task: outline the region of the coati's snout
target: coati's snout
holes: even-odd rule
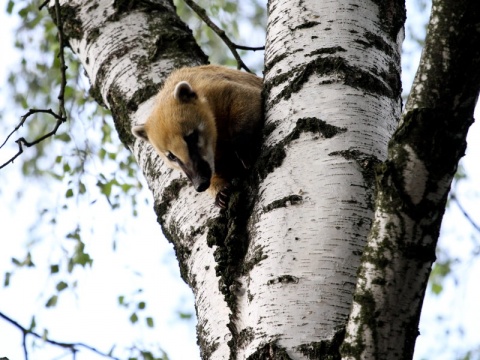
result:
[[[211,159],[212,164],[209,163],[205,157],[205,153],[213,153],[213,150],[205,151],[205,140],[198,129],[193,131],[189,135],[184,136],[184,140],[187,145],[189,157],[189,160],[187,164],[180,163],[181,168],[192,183],[197,192],[202,192],[206,190],[210,187],[210,181],[213,174],[213,159]]]
[[[210,182],[212,175],[212,171],[209,164],[206,161],[199,157],[194,156],[191,160],[190,166],[186,166],[181,163],[181,168],[192,183],[193,186],[197,192],[202,192],[206,190],[210,187]]]
[[[202,192],[208,189],[210,185],[210,181],[208,179],[208,182],[202,182],[196,185],[194,185],[196,191],[198,192]]]

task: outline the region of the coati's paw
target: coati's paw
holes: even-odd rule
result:
[[[216,194],[215,199],[215,205],[221,208],[221,209],[225,209],[227,208],[230,197],[232,190],[230,185],[227,185]]]
[[[232,192],[232,187],[230,182],[221,177],[216,174],[214,174],[211,180],[210,186],[208,190],[215,199],[215,205],[223,209],[227,208],[230,196]]]

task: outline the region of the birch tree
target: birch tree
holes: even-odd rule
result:
[[[155,95],[166,76],[176,67],[202,65],[209,60],[197,45],[188,27],[178,18],[171,0],[129,1],[51,0],[47,5],[70,46],[81,61],[91,83],[93,97],[112,112],[119,137],[135,156],[155,198],[155,211],[166,238],[173,243],[183,278],[195,295],[198,341],[203,359],[403,359],[412,358],[420,311],[450,184],[466,145],[465,140],[478,96],[480,77],[480,9],[474,0],[435,0],[425,49],[412,91],[402,115],[400,71],[400,51],[406,14],[403,0],[384,1],[269,1],[264,76],[265,121],[262,151],[249,177],[235,184],[236,189],[226,210],[216,209],[208,195],[196,193],[181,174],[168,170],[149,145],[134,140],[130,130],[133,124],[143,123],[151,110]]]

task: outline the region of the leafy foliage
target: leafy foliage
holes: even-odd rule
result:
[[[131,295],[128,299],[125,295],[118,296],[118,304],[123,307],[127,308],[131,313],[129,319],[132,324],[137,323],[140,319],[142,317],[147,327],[152,328],[154,327],[154,321],[153,317],[147,315],[143,316],[139,316],[139,313],[144,314],[147,304],[145,300],[141,300],[143,292],[143,289],[139,289]]]
[[[445,278],[450,274],[451,270],[452,261],[451,259],[447,259],[442,262],[437,260],[434,264],[432,271],[430,275],[430,280],[429,278],[431,290],[434,294],[439,295],[443,290],[443,283]]]
[[[138,200],[136,194],[141,185],[138,179],[136,162],[131,154],[124,149],[117,136],[113,134],[113,122],[108,111],[94,104],[88,93],[88,81],[84,76],[79,62],[70,51],[66,51],[68,66],[67,74],[68,84],[65,90],[66,107],[69,121],[64,125],[53,139],[46,140],[22,154],[22,173],[25,178],[34,178],[50,187],[65,188],[64,197],[59,204],[40,197],[39,202],[46,205],[42,207],[38,221],[31,230],[36,230],[48,223],[55,225],[61,214],[83,202],[95,202],[102,197],[114,209],[118,209],[120,202],[130,201],[133,216],[137,215],[136,206]],[[39,11],[39,2],[25,1],[9,1],[6,9],[9,14],[17,14],[21,21],[16,33],[15,46],[21,55],[20,63],[8,74],[9,92],[13,102],[17,107],[16,113],[30,108],[44,108],[56,105],[56,98],[60,85],[60,65],[57,55],[58,51],[57,30],[50,17],[45,11]],[[66,233],[65,237],[75,241],[75,245],[64,252],[67,265],[64,269],[71,273],[75,266],[91,265],[92,260],[85,251],[85,246],[81,239],[82,225],[77,223],[74,228]],[[39,113],[35,118],[31,118],[18,135],[27,138],[35,138],[49,131],[53,120]],[[30,251],[23,261],[13,261],[18,266],[33,265]]]

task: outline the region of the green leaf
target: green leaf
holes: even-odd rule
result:
[[[443,286],[442,284],[445,278],[451,273],[453,260],[449,259],[445,261],[438,260],[434,264],[429,279],[431,290],[435,295],[439,295],[443,290]]]
[[[432,283],[431,287],[431,291],[436,295],[438,295],[442,292],[443,288],[443,286],[441,284],[437,283]]]
[[[155,358],[152,352],[148,351],[140,351],[141,354],[144,360],[159,360]]]
[[[146,303],[142,301],[143,302],[139,302],[137,305],[137,307],[140,311],[141,310],[145,309],[146,305]]]
[[[77,254],[74,259],[75,263],[84,267],[87,265],[91,265],[93,263],[93,259],[91,258],[89,254],[85,253],[80,253],[82,254]]]
[[[66,173],[67,173],[71,172],[71,168],[69,164],[68,163],[64,163],[63,167],[63,171]]]
[[[84,251],[85,247],[84,243],[80,241],[79,240],[75,248],[75,252],[72,258],[73,265],[82,265],[80,266],[84,267],[87,265],[91,265],[93,263],[93,259],[91,258],[89,254]]]
[[[71,141],[71,137],[66,133],[61,133],[59,134],[58,134],[54,137],[57,139],[64,142],[69,142]]]
[[[118,301],[119,305],[125,305],[125,296],[121,295],[119,296],[118,297]]]
[[[6,12],[10,15],[11,15],[14,7],[14,1],[12,0],[10,0],[7,5]]]
[[[181,320],[182,319],[187,320],[192,318],[192,314],[190,313],[188,313],[178,312],[178,314]]]
[[[134,324],[137,322],[138,322],[138,317],[136,313],[132,313],[132,314],[129,319],[130,319],[131,323]]]
[[[50,272],[51,274],[55,274],[59,272],[59,266],[58,264],[56,265],[51,265],[50,268]]]
[[[465,170],[461,163],[459,165],[455,174],[454,177],[455,180],[459,181],[467,178],[467,175]]]
[[[100,149],[98,154],[101,160],[104,160],[107,152],[106,151],[104,148],[102,148]]]
[[[66,238],[75,240],[80,241],[80,229],[78,227],[73,231],[71,232],[66,235]]]
[[[147,317],[146,320],[147,326],[151,328],[155,327],[154,326],[154,322],[153,318],[149,317]]]
[[[122,189],[124,193],[126,193],[131,189],[133,188],[133,185],[127,184],[122,184],[121,186],[121,190]]]
[[[53,307],[55,307],[57,303],[58,299],[58,296],[56,295],[54,295],[50,297],[47,302],[45,306],[48,308]]]
[[[68,286],[68,284],[62,281],[58,282],[60,283],[57,283],[56,288],[58,292],[59,290],[59,292],[67,288]]]
[[[31,322],[28,330],[33,331],[36,327],[36,323],[35,316],[32,316]]]
[[[70,274],[72,272],[75,265],[75,264],[72,259],[69,259],[68,266],[67,265],[67,270]]]
[[[28,12],[28,8],[25,8],[21,9],[18,13],[19,16],[23,18],[26,18],[28,14],[29,10]]]
[[[6,272],[5,274],[4,281],[4,287],[8,287],[10,283],[11,274],[10,272]]]
[[[23,265],[26,265],[28,267],[33,267],[35,266],[32,260],[32,257],[30,252],[28,252],[26,257],[23,263]]]
[[[446,277],[451,271],[451,262],[449,259],[448,261],[442,262],[436,262],[433,268],[432,272],[433,276],[444,277]]]
[[[111,195],[112,183],[113,182],[103,183],[99,181],[98,183],[97,181],[97,185],[100,189],[101,193],[105,195],[107,198]]]
[[[66,198],[70,198],[73,197],[73,193],[74,194],[72,189],[68,189],[65,195]]]
[[[85,194],[86,192],[86,187],[83,182],[79,182],[79,193],[81,194]]]
[[[28,252],[24,260],[22,261],[19,260],[15,258],[12,258],[12,262],[17,266],[21,267],[25,266],[29,267],[33,267],[35,266],[33,262],[32,261],[31,254],[29,253]]]

